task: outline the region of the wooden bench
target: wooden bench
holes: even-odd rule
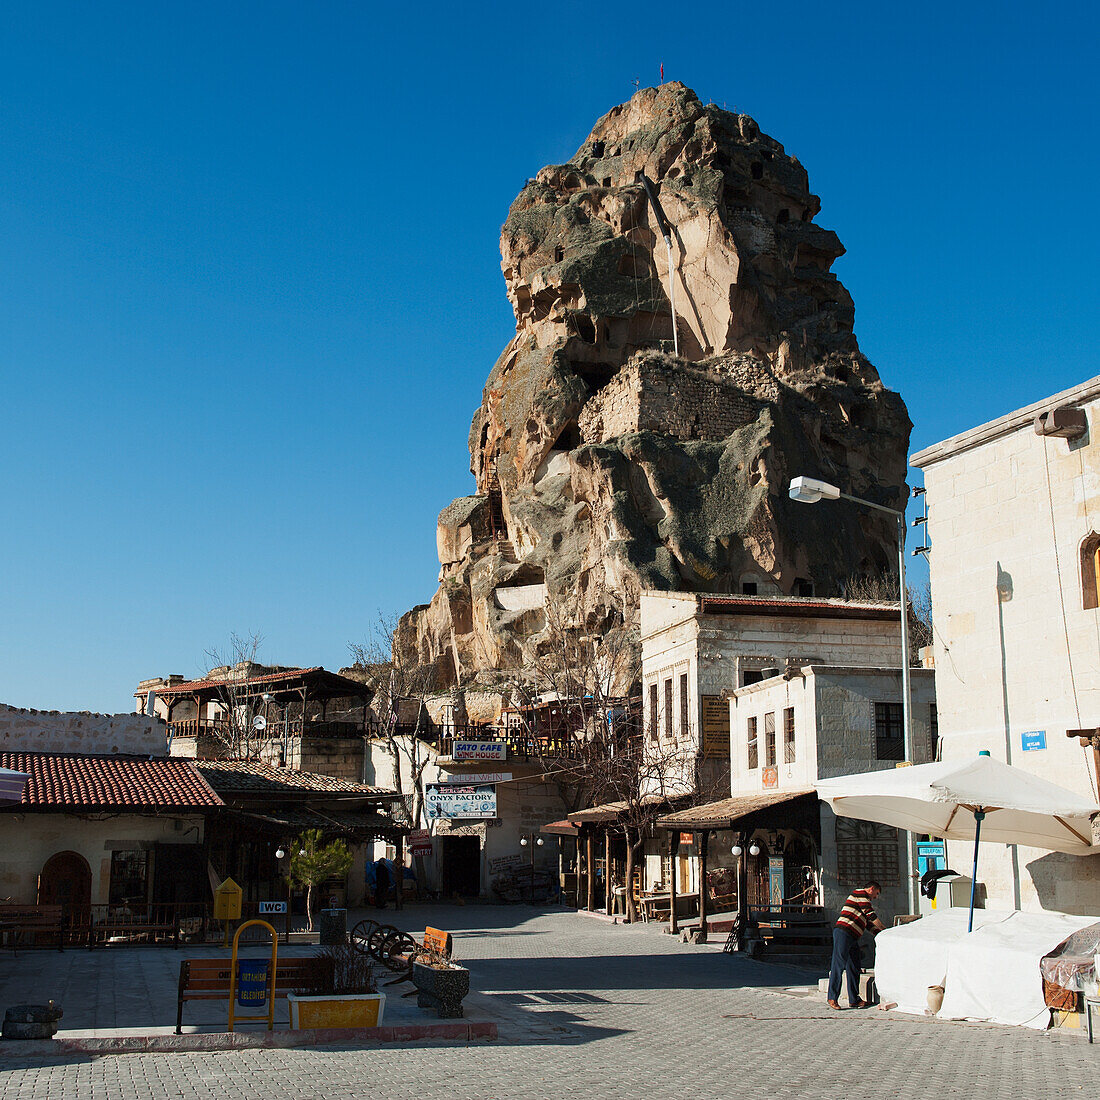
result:
[[[178,990],[176,1034],[181,1034],[183,1006],[187,1000],[228,1000],[231,983],[231,960],[225,957],[214,959],[194,959],[181,961]],[[333,979],[335,963],[333,959],[320,956],[308,956],[300,958],[280,958],[277,962],[274,995],[278,998],[301,989],[329,987]]]
[[[47,933],[56,940],[57,949],[62,952],[64,938],[66,930],[62,905],[26,905],[5,903],[0,905],[0,932],[16,934],[31,934],[35,936]],[[14,943],[9,941],[9,946],[16,947]]]
[[[828,954],[831,950],[832,940],[832,924],[821,907],[781,906],[750,909],[750,923],[758,928],[760,938],[768,953],[798,955]]]
[[[433,958],[451,959],[453,950],[453,939],[450,933],[426,926],[422,940],[414,950],[391,956],[394,963],[405,963],[406,969],[385,985],[392,985],[411,980],[413,962],[420,957],[421,951]]]

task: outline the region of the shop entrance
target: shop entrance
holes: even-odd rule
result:
[[[479,897],[481,892],[480,880],[481,856],[480,838],[474,837],[443,837],[441,877],[444,897]]]

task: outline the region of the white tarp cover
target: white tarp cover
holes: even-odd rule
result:
[[[986,756],[967,761],[947,761],[836,777],[814,783],[820,798],[828,803],[837,816],[876,821],[914,832],[960,840],[974,839],[976,819],[968,807],[984,808],[988,812],[981,829],[982,842],[1026,845],[1076,855],[1096,854],[1100,849],[1092,844],[1091,817],[1100,811],[1094,801],[1019,769]]]
[[[900,1010],[921,1015],[927,1006],[927,987],[940,984],[946,988],[939,1018],[968,1019],[1045,1029],[1050,1018],[1043,996],[1040,960],[1076,931],[1094,922],[1096,918],[1053,913],[1033,913],[975,910],[973,933],[966,933],[968,911],[960,908],[937,912],[912,923],[880,933],[876,942],[876,983],[883,1003],[896,1002]]]
[[[927,1007],[928,987],[945,984],[950,944],[967,935],[968,910],[960,908],[942,908],[936,912],[913,922],[883,931],[875,938],[875,981],[882,1003],[897,1003],[898,1010],[919,1015],[924,1014]],[[987,923],[1004,920],[1008,913],[974,910],[975,930]]]

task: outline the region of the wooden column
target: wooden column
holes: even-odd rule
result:
[[[595,880],[593,870],[594,866],[593,862],[594,854],[593,833],[591,827],[586,827],[586,855],[585,864],[586,886],[586,908],[590,911],[595,910]]]
[[[739,933],[738,940],[738,950],[742,949],[746,936],[748,916],[747,897],[747,857],[748,834],[738,831],[736,843],[741,847],[741,853],[737,858],[737,888],[738,922]]]
[[[675,829],[669,830],[668,837],[670,878],[669,887],[670,917],[670,933],[674,935],[678,932],[677,914],[676,910],[677,906],[678,851],[679,843],[679,832]]]
[[[394,863],[395,867],[396,889],[395,906],[397,910],[401,910],[403,905],[404,861],[404,834],[399,833],[394,837],[395,851],[395,858]]]
[[[700,838],[699,892],[700,940],[705,943],[708,935],[707,910],[707,861],[710,830],[702,830]]]
[[[611,867],[611,830],[606,825],[604,830],[605,836],[604,853],[605,871],[605,913],[611,916],[612,900]]]

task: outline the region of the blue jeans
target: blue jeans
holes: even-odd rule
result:
[[[833,927],[833,949],[828,992],[828,1000],[837,1001],[840,994],[842,982],[842,974],[846,974],[850,1005],[854,1007],[860,1000],[859,987],[861,968],[861,952],[858,940],[843,928]]]

